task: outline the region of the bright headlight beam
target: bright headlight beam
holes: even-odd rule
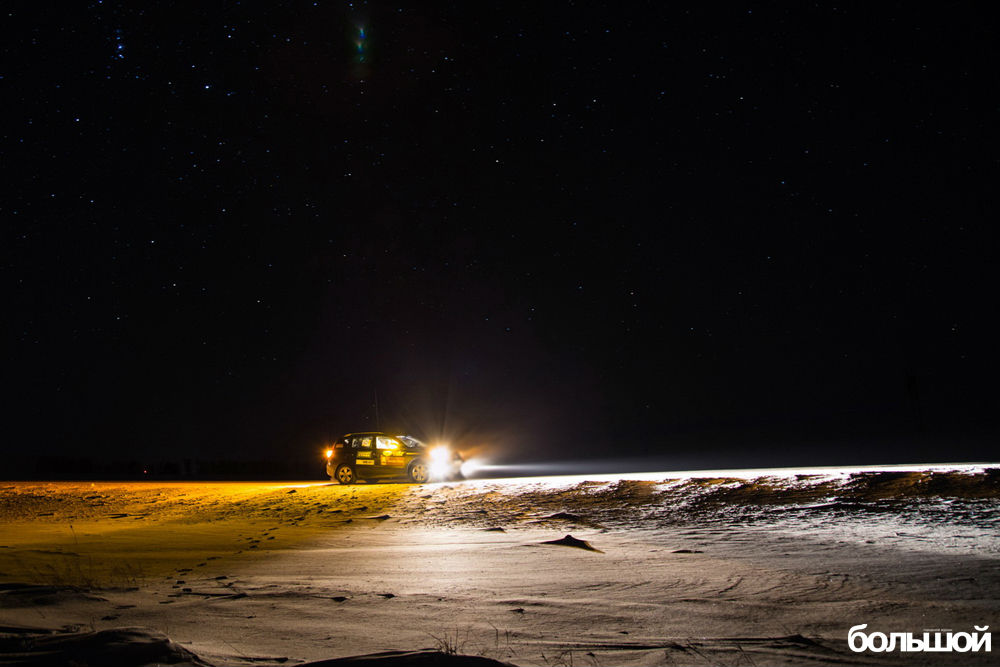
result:
[[[477,478],[470,484],[517,483],[530,481],[538,484],[559,486],[577,484],[582,482],[647,481],[660,482],[665,480],[674,481],[686,479],[713,478],[753,479],[760,477],[790,478],[799,475],[813,475],[832,479],[846,477],[852,474],[883,471],[912,472],[921,471],[982,473],[994,464],[980,463],[902,464],[843,466],[831,466],[697,470],[669,470],[623,473],[565,473],[566,464],[495,465],[477,461],[478,465],[467,470],[463,464],[463,473],[478,472]]]
[[[451,469],[448,462],[444,460],[438,460],[430,462],[429,469],[430,476],[432,480],[439,480],[448,476],[451,471]]]
[[[484,464],[480,459],[473,458],[463,462],[461,465],[461,472],[466,478],[473,476],[477,471],[481,469]]]
[[[450,453],[447,447],[442,445],[432,448],[428,453],[431,459],[435,463],[446,463],[450,457]]]

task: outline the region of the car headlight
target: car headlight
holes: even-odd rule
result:
[[[334,452],[333,453],[333,449],[328,449],[325,451],[325,455],[327,459],[331,458]]]
[[[430,458],[433,463],[445,463],[451,458],[451,454],[447,446],[441,446],[433,447],[428,453]]]

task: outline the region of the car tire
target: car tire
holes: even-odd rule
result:
[[[426,462],[418,460],[411,464],[408,470],[408,475],[411,481],[418,484],[426,483],[429,479],[430,474],[429,467]]]
[[[336,468],[334,480],[343,485],[347,485],[355,483],[357,480],[354,468],[348,464],[342,464]]]

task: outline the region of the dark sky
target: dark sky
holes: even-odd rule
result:
[[[491,446],[502,459],[649,455],[718,464],[994,459],[998,420],[996,332],[997,25],[961,5],[921,10],[911,3],[842,4],[552,3],[82,3],[14,5],[2,25],[3,278],[6,292],[4,447],[11,453],[262,458],[308,455],[333,435],[376,427],[375,392],[382,428]]]

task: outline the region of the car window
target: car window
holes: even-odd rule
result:
[[[424,446],[422,442],[417,439],[410,436],[400,436],[399,440],[400,439],[406,447],[412,449]]]
[[[369,437],[356,437],[354,440],[354,447],[356,448],[371,449],[372,439],[369,435]]]
[[[395,438],[385,437],[377,437],[377,449],[395,450],[400,448],[400,443]]]

